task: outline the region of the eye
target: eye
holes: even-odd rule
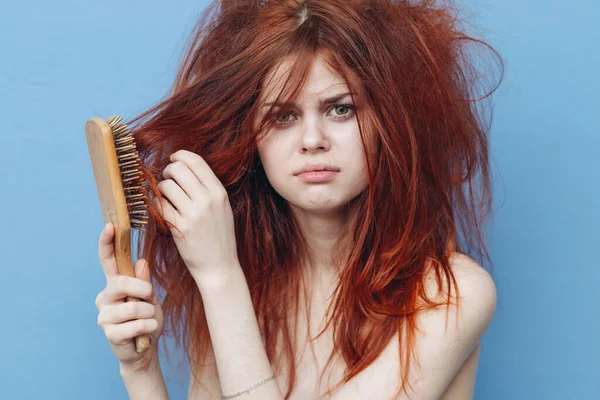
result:
[[[333,109],[346,109],[347,111],[348,112],[340,116],[347,116],[352,110],[353,112],[353,106],[343,104],[345,105],[335,105]]]
[[[292,111],[286,111],[282,113],[280,117],[277,121],[280,122],[282,122],[285,123],[290,121],[287,119],[281,120],[281,116],[289,116],[291,112]]]
[[[340,112],[343,114],[334,115],[334,120],[339,121],[345,120],[350,118],[354,114],[355,110],[355,106],[350,104],[335,104],[328,110],[336,110],[336,112]],[[292,122],[289,118],[290,114],[293,114],[292,110],[287,110],[279,114],[279,118],[276,121],[277,124],[282,125],[286,125]]]

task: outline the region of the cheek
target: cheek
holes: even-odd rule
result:
[[[273,142],[258,145],[258,151],[261,163],[266,174],[270,181],[276,180],[278,176],[283,175],[284,171],[287,171],[287,158],[282,148]]]
[[[366,168],[366,161],[362,143],[360,140],[360,137],[354,137],[352,141],[348,143],[344,146],[346,150],[344,152],[345,156],[344,158],[349,162],[346,162],[351,168],[355,173],[363,168]]]
[[[346,166],[348,174],[347,177],[352,193],[362,191],[368,184],[368,176],[366,156],[364,153],[362,144],[359,138],[351,143],[347,148],[344,165]]]

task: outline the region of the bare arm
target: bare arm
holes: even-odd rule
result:
[[[473,399],[475,387],[475,382],[477,373],[477,369],[481,348],[480,344],[467,359],[456,376],[449,385],[440,400],[460,400]]]
[[[187,400],[221,400],[222,396],[216,362],[214,356],[214,352],[209,347],[209,351],[204,362],[203,360],[204,368],[202,374],[197,381],[191,370],[190,372],[189,387]],[[193,342],[189,344],[193,347]],[[192,347],[190,351],[194,351]]]
[[[230,396],[247,389],[273,375],[273,371],[267,356],[252,303],[248,286],[240,265],[233,268],[222,269],[232,272],[223,275],[201,276],[195,278],[202,297],[217,368],[221,391],[223,395]],[[243,395],[243,399],[282,400],[283,397],[275,380],[271,380]]]
[[[120,372],[130,400],[169,400],[169,397],[164,380],[160,367],[160,364],[156,363],[152,368],[142,373],[138,371],[134,371],[121,367]]]

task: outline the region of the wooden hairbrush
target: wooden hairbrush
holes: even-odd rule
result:
[[[143,230],[148,218],[145,200],[147,196],[140,167],[140,161],[134,140],[127,125],[121,123],[122,117],[114,116],[106,120],[96,117],[89,119],[84,126],[102,212],[104,223],[112,222],[114,226],[114,250],[119,273],[126,276],[135,277],[131,255],[131,228]],[[141,353],[149,349],[150,341],[148,335],[141,335],[135,338],[136,353]],[[140,301],[136,298],[127,296],[126,301]]]

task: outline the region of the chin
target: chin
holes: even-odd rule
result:
[[[297,187],[294,185],[287,185],[281,184],[281,190],[277,190],[279,185],[273,186],[275,190],[281,197],[287,201],[291,208],[299,209],[303,211],[317,214],[332,213],[347,210],[350,206],[351,202],[361,193],[359,189],[365,188],[352,187],[347,190],[341,189],[332,185],[323,185],[311,187]]]
[[[290,199],[288,201],[293,208],[299,209],[305,212],[316,214],[327,214],[334,213],[342,211],[346,208],[347,201],[343,201],[339,199],[323,200],[325,199],[316,199],[312,200],[308,199]]]

